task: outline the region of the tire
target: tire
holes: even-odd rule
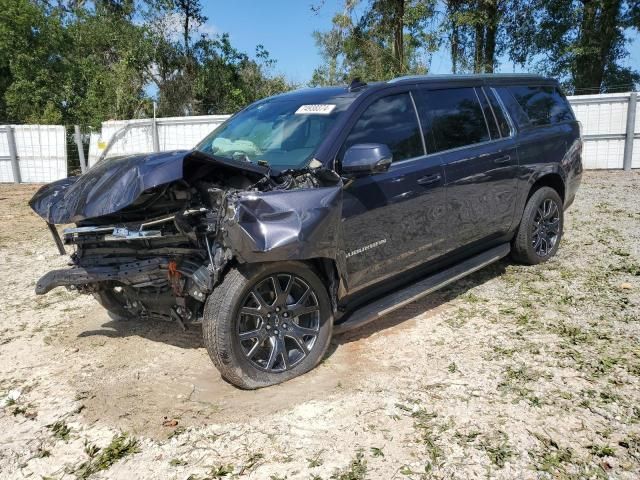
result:
[[[324,356],[330,342],[333,324],[332,310],[326,288],[316,273],[308,265],[298,262],[278,262],[231,269],[206,301],[202,326],[204,343],[213,362],[225,380],[243,389],[255,389],[278,384],[303,374],[314,368]]]
[[[96,299],[101,306],[106,309],[110,318],[115,321],[129,321],[137,319],[136,315],[131,312],[124,307],[125,302],[124,298],[121,298],[115,288],[110,286],[110,287],[98,291],[93,294]]]
[[[556,254],[563,234],[563,223],[564,219],[563,202],[557,191],[549,187],[544,186],[535,191],[528,200],[519,226],[512,243],[512,256],[517,262],[530,265],[538,264],[546,261]]]

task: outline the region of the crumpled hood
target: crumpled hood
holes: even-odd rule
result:
[[[227,169],[249,172],[258,178],[268,172],[268,168],[244,162],[214,158],[196,151],[174,151],[150,154],[143,154],[112,158],[102,161],[80,176],[63,179],[44,186],[35,194],[29,203],[32,209],[49,223],[56,224],[77,223],[85,220],[115,213],[132,204],[146,190],[183,179],[185,174],[185,164],[191,160],[223,166]]]
[[[29,203],[32,209],[51,224],[75,223],[87,219],[114,213],[130,205],[147,189],[181,179],[183,174],[183,160],[189,151],[175,151],[155,154],[147,154],[116,157],[102,161],[80,176],[63,179],[44,186],[36,193]]]

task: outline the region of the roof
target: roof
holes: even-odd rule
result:
[[[342,99],[346,104],[350,103],[364,92],[369,92],[392,85],[413,84],[417,83],[439,85],[445,86],[451,82],[461,86],[467,83],[474,84],[524,84],[528,83],[557,84],[556,80],[536,74],[517,73],[505,74],[436,74],[401,76],[385,82],[370,82],[358,88],[350,89],[348,85],[340,86],[316,87],[298,89],[271,97],[267,100],[297,100],[309,103],[322,103]]]
[[[285,100],[301,100],[308,102],[322,103],[331,99],[342,98],[353,99],[360,95],[364,89],[360,89],[352,91],[349,90],[348,86],[331,86],[329,87],[316,87],[299,89],[287,92],[271,97],[272,99]]]

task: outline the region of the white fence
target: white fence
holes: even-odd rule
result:
[[[584,143],[583,156],[583,164],[586,169],[607,169],[640,168],[640,115],[637,114],[638,104],[636,100],[637,94],[633,93],[589,95],[568,97],[577,118],[582,124],[582,131]]]
[[[67,153],[65,131],[65,126],[49,125],[6,125],[0,127],[0,182],[46,183],[67,177]]]
[[[175,117],[160,118],[155,120],[144,119],[138,120],[107,121],[102,123],[102,130],[100,134],[92,134],[89,152],[89,166],[93,165],[101,156],[108,157],[126,154],[176,150],[192,148],[209,133],[228,118],[228,115],[213,115],[209,116]]]
[[[622,93],[568,97],[578,119],[582,123],[584,142],[583,162],[586,169],[620,169],[640,168],[640,114],[636,114],[638,106],[636,93]],[[191,149],[210,132],[227,119],[227,115],[203,116],[110,121],[103,122],[101,132],[91,134],[89,153],[89,165],[93,165],[98,159],[118,155],[184,149]],[[67,147],[64,126],[22,125],[18,126],[0,126],[0,182],[50,182],[67,176]]]

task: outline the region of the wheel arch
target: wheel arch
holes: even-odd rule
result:
[[[325,284],[332,306],[334,314],[337,310],[338,299],[343,296],[342,292],[344,292],[344,285],[336,260],[329,258],[320,257],[303,260],[301,261],[310,265],[318,274]]]
[[[564,204],[566,197],[566,191],[565,182],[562,176],[557,172],[546,172],[537,176],[532,182],[527,195],[526,202],[539,188],[546,186],[554,189],[558,194]]]

